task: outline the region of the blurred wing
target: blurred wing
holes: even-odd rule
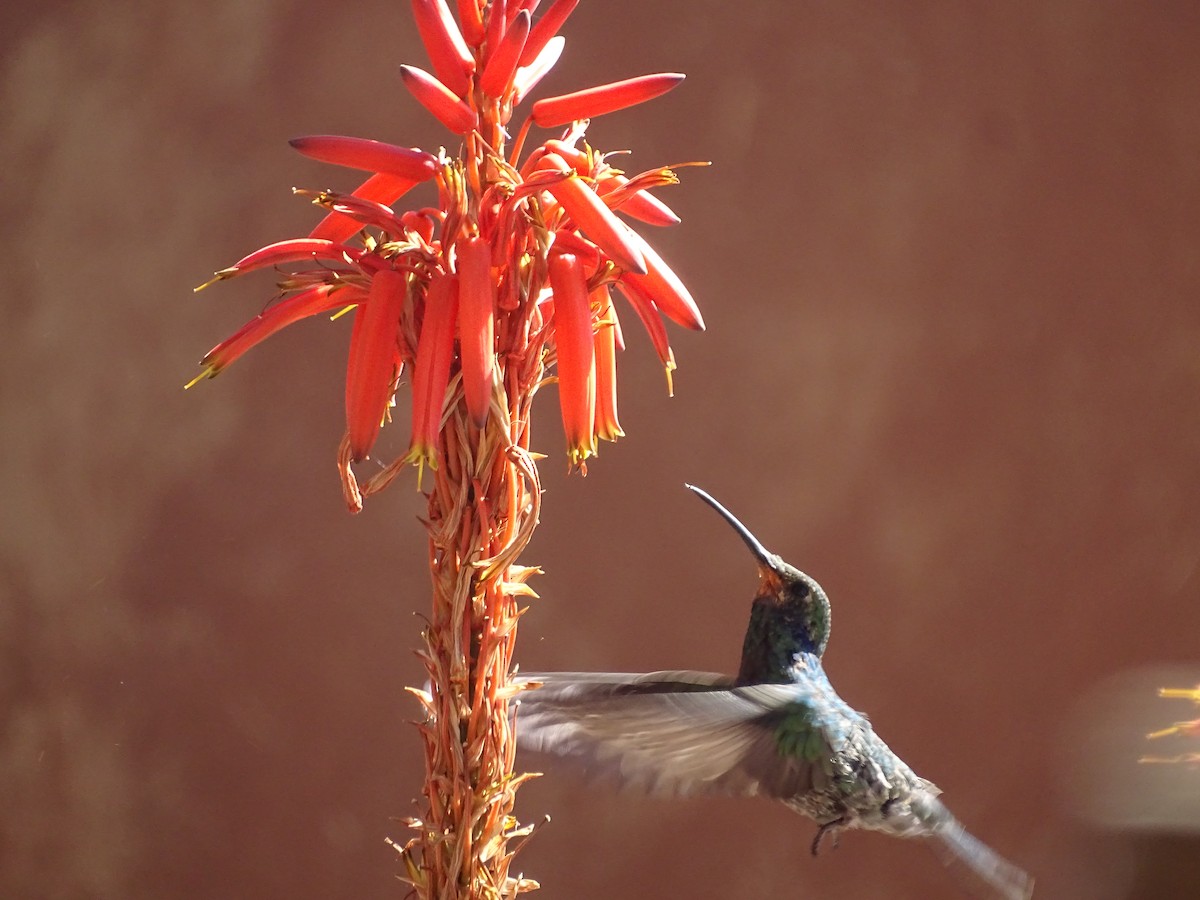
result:
[[[720,793],[745,796],[758,794],[789,799],[827,783],[831,753],[847,740],[844,717],[830,723],[819,714],[826,698],[814,697],[808,689],[787,683],[736,687],[728,676],[696,672],[664,672],[641,675],[613,673],[554,673],[522,675],[519,681],[541,685],[522,692],[516,717],[519,748],[570,759],[591,774],[609,775],[630,786],[656,794]]]

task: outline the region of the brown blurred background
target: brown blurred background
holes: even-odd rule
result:
[[[624,442],[605,448],[587,478],[566,477],[553,389],[544,393],[538,436],[547,491],[542,526],[524,561],[545,566],[519,652],[525,669],[733,669],[755,579],[743,547],[680,486],[687,479],[712,490],[778,551],[823,581],[836,608],[827,665],[838,689],[919,772],[936,781],[970,829],[1038,876],[1041,898],[1197,897],[1200,883],[1195,811],[1170,822],[1089,806],[1111,788],[1147,800],[1136,762],[1145,729],[1194,715],[1187,704],[1153,699],[1162,678],[1200,679],[1200,8],[1191,3],[655,2],[585,0],[566,27],[567,51],[541,96],[650,71],[686,71],[689,80],[666,99],[592,123],[597,147],[636,149],[630,170],[697,158],[715,161],[663,195],[685,224],[650,236],[691,286],[709,322],[706,335],[675,333],[677,397],[668,400],[651,347],[631,322],[622,369]],[[202,353],[260,309],[273,290],[266,275],[192,296],[190,288],[252,248],[306,231],[317,219],[290,186],[350,188],[356,179],[297,157],[284,141],[303,133],[346,133],[432,147],[448,139],[400,86],[398,64],[427,65],[404,2],[277,0],[109,4],[9,3],[0,14],[0,234],[6,282],[0,385],[4,458],[0,536],[0,898],[401,898],[386,834],[402,840],[421,778],[414,705],[401,689],[423,678],[413,654],[428,598],[419,499],[410,477],[350,518],[334,478],[347,326],[298,325],[193,392],[181,391]],[[810,859],[811,823],[760,801],[650,801],[555,777],[523,792],[523,817],[554,816],[519,861],[552,898],[953,898],[960,888],[921,847],[870,834],[845,834],[838,850]],[[1195,799],[1200,771],[1172,768],[1154,790]],[[1123,679],[1141,679],[1127,717],[1105,699]],[[384,453],[405,449],[405,425],[384,434]],[[1106,763],[1106,740],[1129,745]]]

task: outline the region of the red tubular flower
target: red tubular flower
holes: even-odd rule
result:
[[[627,281],[617,282],[617,288],[628,301],[643,325],[665,369],[669,395],[673,396],[672,373],[676,366],[665,327],[660,315],[652,300],[636,285]]]
[[[371,176],[352,192],[353,197],[389,205],[394,203],[420,181],[388,173],[378,173]],[[360,230],[362,226],[358,221],[340,213],[333,212],[328,215],[310,232],[309,237],[339,242],[346,240]]]
[[[643,274],[648,272],[641,242],[613,214],[598,196],[587,185],[561,158],[554,154],[547,154],[546,160],[552,160],[563,171],[571,171],[570,176],[547,187],[550,192],[578,227],[606,252],[610,258],[628,272]]]
[[[616,352],[618,344],[619,326],[608,287],[604,286],[591,293],[592,300],[600,309],[598,324],[594,337],[595,359],[595,402],[593,432],[596,438],[612,442],[624,435],[617,416],[616,379]]]
[[[444,0],[412,0],[412,9],[420,35],[437,77],[460,97],[467,95],[470,89],[470,78],[475,70],[474,58]]]
[[[478,121],[477,113],[440,81],[433,76],[417,67],[401,65],[401,76],[406,86],[417,100],[444,125],[455,134],[464,134],[474,129]]]
[[[297,151],[313,159],[346,167],[381,173],[385,172],[418,182],[432,178],[437,172],[436,157],[429,153],[373,140],[341,136],[317,135],[293,139],[289,142]]]
[[[199,291],[215,281],[223,280],[258,269],[299,261],[332,260],[339,260],[346,256],[353,258],[361,256],[363,252],[327,240],[306,238],[285,240],[268,245],[246,256],[231,266],[218,271],[213,279],[195,289]]]
[[[200,364],[206,368],[185,387],[189,388],[204,378],[212,378],[252,347],[294,322],[324,312],[361,303],[367,298],[361,289],[351,286],[340,287],[322,284],[307,289],[270,306],[267,310],[244,325],[239,331],[216,346],[203,357]]]
[[[592,338],[592,318],[591,305],[588,301],[587,280],[578,259],[572,253],[555,253],[552,249],[547,263],[551,288],[554,292],[554,343],[558,357],[558,402],[562,411],[563,429],[567,438],[567,453],[572,465],[580,464],[597,451],[592,429],[596,405],[596,366],[595,345]]]
[[[630,282],[642,290],[666,316],[682,326],[695,330],[704,330],[705,326],[698,307],[685,286],[673,271],[650,246],[639,238],[641,249],[649,271],[645,274],[629,272],[622,276],[622,280]]]
[[[436,466],[442,412],[454,354],[454,330],[457,318],[458,296],[458,278],[440,274],[431,281],[426,291],[424,319],[412,379],[413,403],[412,439],[405,461]]]
[[[485,41],[488,56],[493,54],[502,41],[507,27],[507,0],[491,0],[485,19]],[[513,6],[518,6],[515,0]]]
[[[495,285],[491,273],[491,247],[483,238],[475,237],[460,237],[456,244],[457,265],[459,276],[459,317],[460,353],[464,392],[470,416],[477,427],[483,427],[486,422],[494,385],[494,368],[495,340],[494,328],[495,306]]]
[[[400,273],[384,269],[373,276],[367,302],[357,309],[351,337],[346,380],[346,406],[347,428],[353,462],[367,457],[379,433],[388,403],[394,390],[399,367],[398,336],[400,317],[407,291],[407,278]]]
[[[685,75],[677,73],[662,73],[637,77],[538,101],[533,105],[532,120],[541,127],[554,127],[576,121],[591,118],[650,100],[668,91],[684,80]]]
[[[495,97],[502,96],[514,77],[520,55],[530,31],[530,13],[523,9],[509,25],[498,45],[490,51],[489,58],[479,82],[480,88],[485,94]]]
[[[548,8],[536,24],[532,27],[519,61],[520,66],[529,66],[559,30],[578,4],[579,0],[556,0]]]
[[[483,23],[480,6],[475,0],[458,0],[457,4],[462,35],[468,45],[477,45],[482,42],[485,33]]]
[[[510,25],[522,11],[526,11],[531,17],[540,4],[540,0],[515,0],[508,9],[507,17]]]
[[[629,216],[645,223],[660,227],[678,225],[681,220],[667,205],[647,191],[623,192],[615,204],[610,196],[629,183],[629,179],[622,175],[614,174],[599,179],[597,192],[611,208],[620,210]]]

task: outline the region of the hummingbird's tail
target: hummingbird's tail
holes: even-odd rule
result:
[[[977,896],[991,900],[1027,900],[1032,897],[1034,881],[1025,871],[1010,863],[970,833],[952,816],[947,813],[947,817],[928,836],[928,843],[946,865],[956,871],[964,882]]]

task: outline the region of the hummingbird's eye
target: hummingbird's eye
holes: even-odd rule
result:
[[[795,584],[794,588],[794,592],[797,597],[802,598],[806,597],[810,593],[810,589],[806,582],[800,581]]]

